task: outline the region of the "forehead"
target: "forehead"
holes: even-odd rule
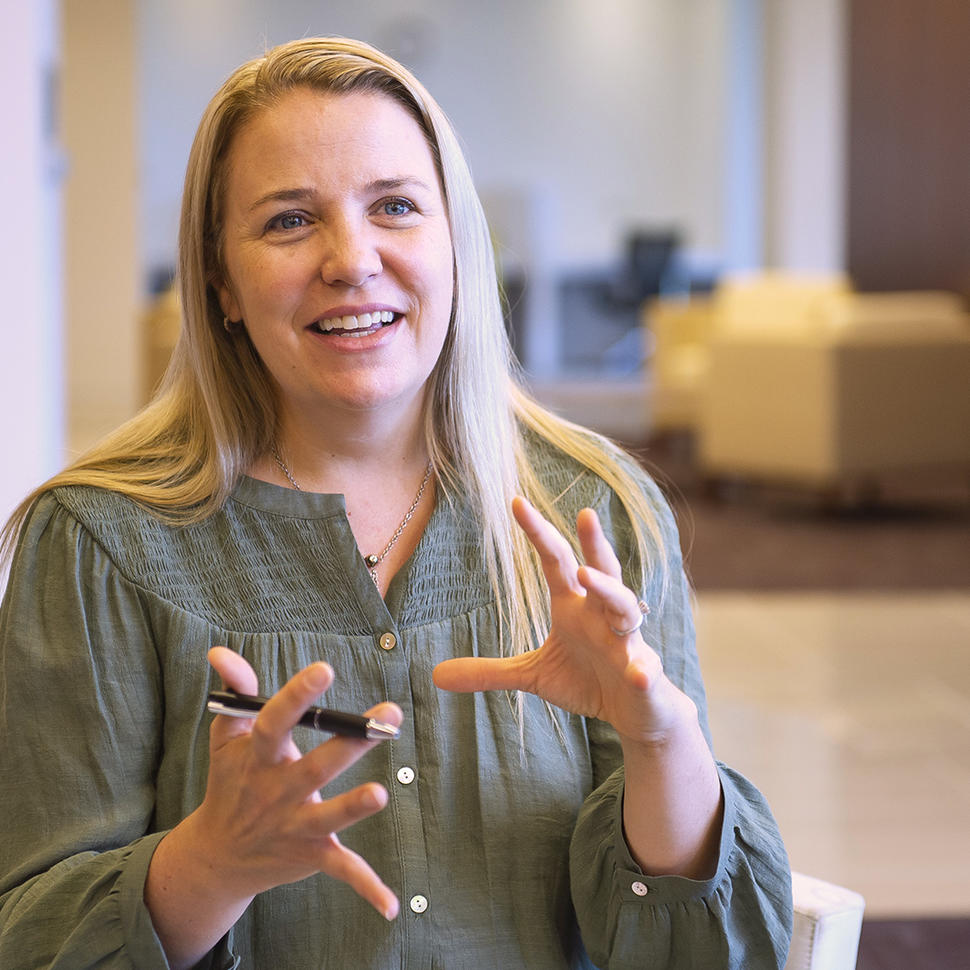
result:
[[[265,190],[267,183],[306,179],[346,184],[364,183],[383,177],[414,177],[438,186],[438,173],[424,131],[403,104],[382,93],[367,91],[344,93],[321,92],[300,87],[283,95],[278,101],[257,111],[240,127],[230,142],[227,160],[227,181],[230,194]]]

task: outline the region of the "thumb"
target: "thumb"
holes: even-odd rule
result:
[[[258,679],[250,664],[240,655],[226,647],[216,646],[208,651],[207,658],[210,664],[222,679],[225,688],[246,694],[258,694]],[[218,747],[230,740],[251,733],[253,722],[249,719],[218,716],[213,720],[210,730],[210,743]]]
[[[239,654],[222,646],[215,646],[208,651],[207,658],[210,664],[221,677],[226,688],[245,694],[258,694],[258,679],[251,665]]]
[[[434,684],[441,689],[458,692],[469,692],[491,690],[522,690],[531,692],[533,686],[528,675],[530,666],[531,654],[502,658],[457,658],[441,662],[433,670]]]

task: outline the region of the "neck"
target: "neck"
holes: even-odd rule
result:
[[[410,477],[424,469],[429,457],[421,419],[365,415],[354,421],[335,415],[327,415],[316,422],[284,414],[275,445],[291,474],[303,490],[346,493],[366,488],[368,483],[378,483],[403,476]],[[268,454],[261,457],[252,471],[255,477],[279,484],[287,484],[273,456]]]
[[[308,480],[325,484],[331,475],[357,471],[368,472],[382,468],[423,467],[428,459],[422,407],[415,406],[396,409],[382,408],[360,411],[329,410],[324,413],[310,412],[300,409],[285,409],[281,414],[276,444],[297,480],[302,476]]]
[[[344,495],[348,522],[371,576],[379,591],[384,594],[391,579],[416,546],[434,507],[434,479],[423,436],[413,428],[409,437],[386,441],[382,450],[372,447],[372,442],[343,441],[343,449],[334,448],[333,436],[302,436],[284,426],[285,436],[281,433],[273,449],[259,461],[253,471],[256,478],[301,491],[338,493]]]

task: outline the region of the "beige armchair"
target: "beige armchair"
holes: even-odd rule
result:
[[[822,488],[875,479],[884,472],[945,467],[970,468],[970,320],[955,295],[940,293],[844,294],[830,294],[801,317],[777,320],[777,326],[719,325],[710,343],[698,424],[698,460],[705,475],[787,480]]]
[[[813,275],[764,272],[731,277],[720,283],[713,295],[687,298],[660,298],[646,303],[643,315],[651,356],[649,399],[651,429],[656,432],[680,431],[697,432],[702,419],[703,403],[710,362],[710,347],[717,334],[724,332],[776,332],[822,315],[825,302],[850,290],[848,279],[842,275]]]
[[[796,872],[792,876],[794,910],[793,937],[785,970],[855,970],[865,902],[861,895],[843,887]]]
[[[142,399],[147,402],[156,390],[166,370],[181,329],[181,309],[176,289],[171,285],[152,300],[143,314],[141,340],[143,357],[142,376]]]
[[[644,311],[653,349],[650,391],[650,425],[653,431],[686,430],[696,437],[698,464],[706,478],[731,477],[783,480],[825,489],[876,479],[883,472],[934,467],[970,468],[970,319],[957,295],[939,292],[855,294],[844,275],[815,276],[767,273],[724,281],[711,299],[653,302]]]
[[[708,365],[709,345],[713,335],[715,315],[713,297],[704,296],[687,298],[660,298],[649,301],[644,308],[644,321],[651,364],[648,394],[649,404],[649,428],[656,433],[694,431],[699,421],[701,396]]]

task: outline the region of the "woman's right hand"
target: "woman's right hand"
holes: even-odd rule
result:
[[[397,916],[399,901],[364,859],[342,845],[336,833],[384,808],[388,792],[379,783],[368,783],[326,800],[319,792],[378,742],[333,737],[302,755],[290,736],[302,713],[334,680],[330,666],[316,662],[290,679],[268,702],[255,720],[216,715],[210,729],[210,765],[206,793],[201,805],[161,841],[151,863],[144,893],[156,929],[172,966],[192,966],[218,942],[259,892],[321,872],[345,882],[389,920]],[[229,688],[247,694],[259,693],[256,675],[244,658],[222,646],[209,651],[209,661]],[[397,705],[383,702],[366,714],[397,726],[403,717]]]

